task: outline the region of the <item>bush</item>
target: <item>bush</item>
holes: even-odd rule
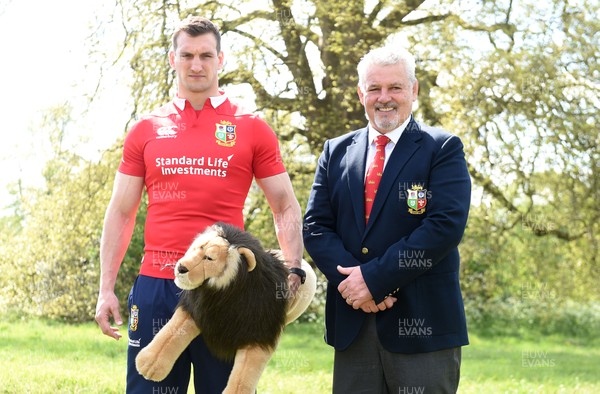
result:
[[[98,292],[100,268],[99,249],[104,214],[111,194],[113,180],[120,157],[119,149],[114,149],[106,152],[101,161],[97,162],[86,161],[71,152],[62,152],[54,159],[49,161],[44,172],[46,187],[39,189],[26,189],[20,195],[18,210],[22,216],[14,231],[4,231],[9,227],[3,226],[3,242],[0,251],[0,266],[3,272],[10,272],[16,275],[4,275],[0,280],[0,300],[13,310],[18,310],[20,314],[31,315],[73,322],[88,321],[93,319]],[[138,269],[143,245],[141,228],[137,228],[119,275],[116,291],[123,304]],[[145,210],[141,209],[137,220],[144,220]]]
[[[496,298],[483,303],[473,300],[464,300],[469,328],[482,335],[512,335],[516,336],[533,335],[547,335],[558,334],[570,337],[574,340],[595,340],[600,329],[600,303],[596,302],[579,303],[569,300],[560,300],[549,298],[535,301],[512,298],[500,299]]]

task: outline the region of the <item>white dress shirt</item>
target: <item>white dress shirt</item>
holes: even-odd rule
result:
[[[391,141],[386,145],[385,149],[385,153],[384,170],[390,156],[394,148],[398,142],[406,128],[412,118],[412,114],[397,128],[392,131],[385,134],[382,134],[373,128],[371,126],[369,122],[368,129],[368,148],[366,164],[365,171],[365,180],[366,178],[366,174],[369,167],[374,158],[376,149],[375,138],[379,135],[384,135],[388,137]]]

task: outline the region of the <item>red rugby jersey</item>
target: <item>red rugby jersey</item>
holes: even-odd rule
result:
[[[281,158],[277,137],[269,126],[257,116],[247,112],[225,99],[216,97],[206,101],[201,111],[195,111],[189,102],[178,98],[137,122],[126,136],[122,159],[118,170],[123,174],[144,177],[149,202],[144,235],[145,251],[140,274],[162,278],[174,278],[173,269],[174,265],[187,249],[196,235],[219,220],[243,228],[243,207],[254,176],[259,179],[279,174],[285,171]]]

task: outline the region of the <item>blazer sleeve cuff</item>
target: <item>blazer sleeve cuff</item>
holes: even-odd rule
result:
[[[385,289],[381,284],[385,282],[380,277],[379,279],[378,270],[376,265],[373,260],[372,262],[365,264],[360,265],[361,271],[364,280],[376,304],[378,304],[382,301],[389,296],[394,294]]]

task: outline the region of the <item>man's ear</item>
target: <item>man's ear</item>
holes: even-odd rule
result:
[[[245,257],[248,264],[248,272],[253,271],[256,266],[256,261],[254,253],[249,249],[244,247],[240,247],[239,249],[238,247],[238,252]]]
[[[419,85],[418,80],[415,80],[414,84],[413,85],[413,102],[417,100],[419,88]]]
[[[171,49],[168,54],[169,63],[172,68],[175,69],[175,51],[172,49]]]
[[[219,71],[223,69],[224,63],[224,54],[222,50],[218,55],[218,65],[217,70]]]
[[[358,84],[357,87],[357,93],[361,104],[364,106],[364,94],[360,86]]]

